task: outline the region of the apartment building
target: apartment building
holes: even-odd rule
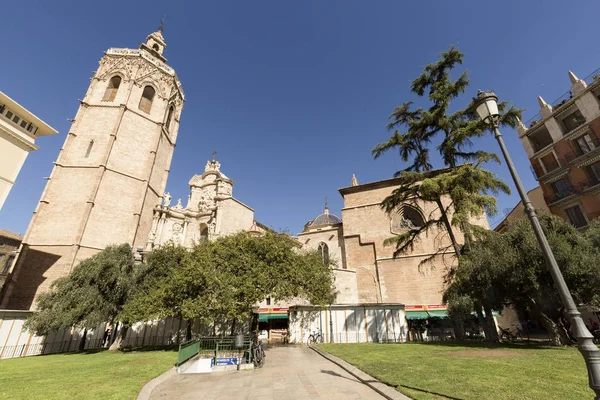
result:
[[[585,228],[591,220],[600,216],[600,68],[582,80],[573,73],[569,71],[571,86],[570,90],[549,105],[543,98],[538,97],[540,108],[539,112],[517,128],[518,133],[530,161],[532,170],[541,187],[544,199],[551,213],[562,217],[578,228]]]

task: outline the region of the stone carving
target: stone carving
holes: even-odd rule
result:
[[[174,209],[182,210],[183,208],[181,200],[181,198],[179,198],[176,204],[173,208]]]
[[[148,236],[148,242],[153,243],[154,243],[155,237],[156,239],[156,234],[154,230],[151,230]]]
[[[417,228],[410,219],[404,218],[406,217],[401,217],[396,225],[398,229],[405,230],[410,230],[417,229]]]
[[[169,207],[170,203],[172,199],[172,197],[168,191],[164,196],[164,205],[165,207]]]
[[[212,218],[210,222],[209,223],[209,232],[214,235],[216,232],[216,218]]]
[[[172,228],[173,234],[175,235],[179,235],[181,233],[182,229],[182,225],[179,223],[173,223]]]
[[[189,194],[187,200],[186,209],[190,209],[191,205],[191,194]]]
[[[206,165],[205,168],[205,172],[210,171],[220,171],[220,164],[218,161],[212,160],[213,161],[208,160]]]
[[[211,200],[207,195],[203,194],[200,199],[198,206],[199,211],[204,212],[208,211],[213,204]]]

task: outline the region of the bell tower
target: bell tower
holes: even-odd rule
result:
[[[34,297],[47,289],[55,279],[65,276],[82,260],[89,257],[111,244],[128,243],[135,247],[144,246],[151,228],[154,206],[160,203],[166,184],[178,131],[184,96],[179,79],[163,55],[166,45],[161,29],[151,33],[139,49],[109,48],[101,59],[75,117],[31,221],[14,264],[0,303],[0,308],[17,309],[34,309]]]

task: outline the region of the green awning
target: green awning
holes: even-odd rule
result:
[[[268,320],[277,319],[288,319],[288,314],[286,313],[261,313],[263,314],[259,314],[259,322],[267,322]]]
[[[424,320],[430,318],[447,318],[448,314],[447,310],[430,310],[426,311],[406,311],[406,320]]]
[[[406,319],[409,320],[424,320],[428,318],[429,318],[427,312],[423,311],[407,311],[406,314]]]

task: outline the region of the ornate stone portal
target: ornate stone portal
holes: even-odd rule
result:
[[[246,231],[265,230],[264,226],[254,221],[254,210],[233,197],[232,193],[233,181],[220,171],[220,163],[214,159],[207,162],[203,175],[194,175],[189,182],[190,192],[184,209],[180,198],[175,206],[169,207],[171,198],[169,192],[164,195],[165,203],[156,205],[153,215],[152,227],[145,250],[149,251],[158,246],[171,242],[190,248],[194,245],[205,240],[213,240],[220,236],[244,230]]]

